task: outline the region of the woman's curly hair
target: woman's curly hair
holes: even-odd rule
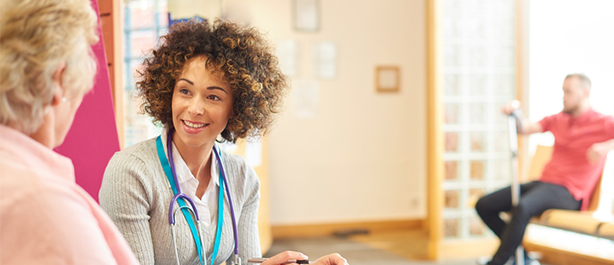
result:
[[[171,102],[176,80],[181,74],[187,62],[192,58],[203,55],[207,57],[207,68],[219,73],[222,79],[230,83],[233,93],[233,114],[221,135],[226,141],[235,142],[238,138],[257,137],[265,134],[269,129],[274,119],[274,114],[280,111],[283,98],[287,87],[285,78],[278,66],[278,61],[266,39],[254,28],[245,28],[229,21],[217,20],[213,23],[191,21],[174,24],[167,35],[161,37],[161,45],[152,51],[152,55],[144,61],[142,70],[138,72],[140,80],[136,86],[137,92],[144,99],[140,109],[154,118],[154,123],[160,123],[168,127],[173,127]]]

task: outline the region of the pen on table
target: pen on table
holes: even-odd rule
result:
[[[315,264],[315,262],[314,261],[304,260],[298,260],[292,259],[280,264],[295,264],[293,263],[300,264]],[[267,258],[250,258],[249,260],[248,258],[248,263],[261,263],[269,259]]]

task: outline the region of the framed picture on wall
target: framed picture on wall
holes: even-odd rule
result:
[[[320,0],[293,0],[293,18],[294,26],[295,30],[305,32],[318,32],[320,27]]]
[[[377,66],[375,74],[376,86],[376,92],[398,92],[400,89],[400,71],[398,66]]]

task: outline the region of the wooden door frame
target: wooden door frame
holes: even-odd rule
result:
[[[427,146],[426,150],[427,162],[427,220],[426,224],[429,236],[427,251],[427,257],[433,260],[442,257],[441,249],[444,229],[442,213],[444,205],[444,194],[442,189],[444,174],[443,152],[444,148],[443,128],[443,94],[441,69],[442,65],[441,40],[441,0],[426,0],[426,70],[427,134]],[[525,91],[528,83],[528,54],[526,49],[528,41],[527,35],[528,13],[528,0],[515,0],[516,14],[516,28],[515,32],[516,40],[515,58],[516,66],[516,98],[523,102],[527,102]],[[521,176],[525,175],[526,153],[528,142],[526,138],[519,136],[518,141],[519,168],[518,172]]]

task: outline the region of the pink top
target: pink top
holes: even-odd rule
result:
[[[555,138],[554,150],[551,160],[545,166],[540,181],[565,186],[576,200],[583,200],[581,209],[586,210],[589,203],[590,197],[600,178],[605,164],[605,156],[598,162],[594,164],[589,163],[586,156],[587,150],[595,143],[603,142],[614,138],[614,117],[601,114],[591,109],[589,111],[575,118],[568,114],[562,112],[551,116],[546,117],[539,122],[543,128],[543,130],[552,132]]]
[[[60,155],[20,132],[0,124],[0,264],[139,264],[127,243],[105,212],[100,207],[84,190],[75,183],[74,168],[70,159]]]

